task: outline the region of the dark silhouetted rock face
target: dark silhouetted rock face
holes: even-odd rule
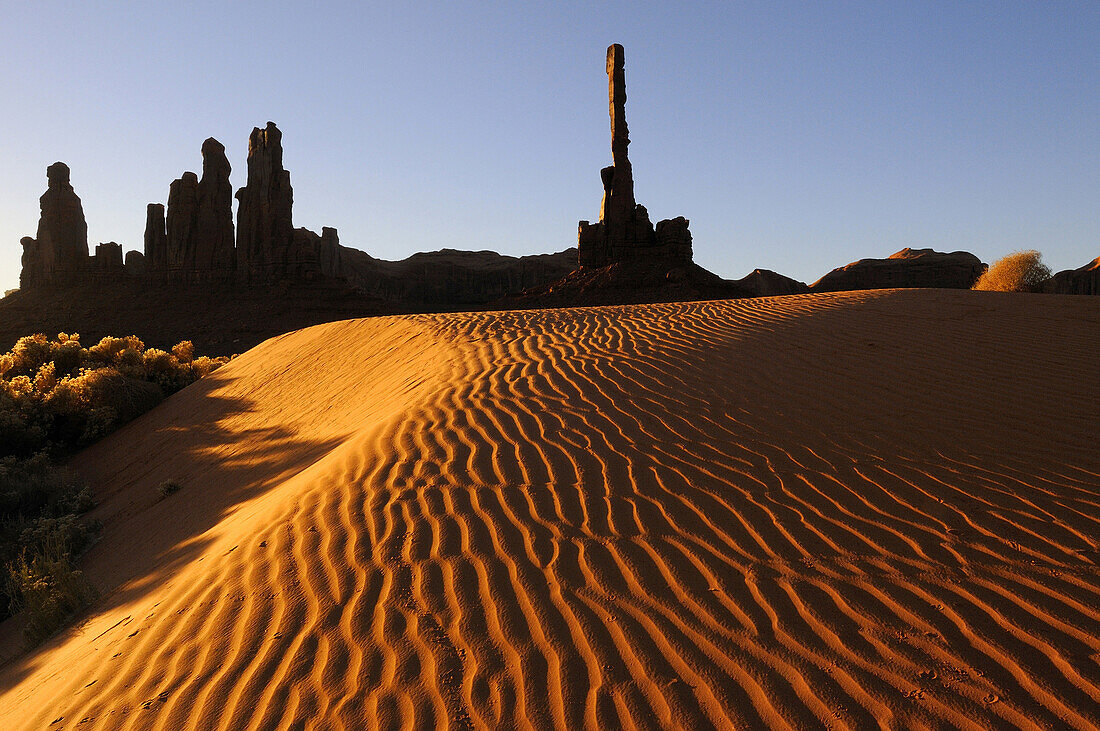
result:
[[[986,268],[977,257],[967,252],[942,253],[927,249],[912,249],[906,248],[885,259],[862,259],[830,272],[809,287],[813,292],[821,292],[894,288],[970,288]]]
[[[166,250],[167,266],[170,280],[182,279],[189,268],[188,263],[189,254],[193,254],[192,243],[198,200],[198,178],[194,172],[185,172],[182,177],[172,182],[169,191],[166,224],[167,243]]]
[[[41,254],[37,240],[31,237],[22,237],[20,241],[22,248],[20,283],[21,288],[32,288],[41,283],[43,265],[41,259]]]
[[[669,258],[686,261],[692,261],[692,239],[689,227],[689,221],[683,217],[677,217],[673,219],[659,221],[656,227],[656,243],[658,248],[665,253]]]
[[[97,244],[93,261],[93,270],[102,277],[122,274],[124,266],[122,246],[115,242]]]
[[[318,260],[322,274],[331,277],[344,277],[344,268],[341,251],[343,247],[339,246],[339,239],[337,229],[330,227],[322,227],[322,232]]]
[[[214,138],[209,138],[202,144],[203,174],[197,186],[197,204],[192,243],[192,268],[198,273],[231,271],[235,263],[233,214],[232,210],[233,192],[230,180],[231,166],[226,156],[224,146]]]
[[[22,286],[33,286],[44,283],[61,283],[77,280],[89,265],[89,253],[87,239],[87,227],[80,199],[76,194],[70,182],[70,170],[63,162],[57,162],[47,168],[48,189],[40,198],[40,217],[36,239],[24,238],[21,242],[24,248],[24,266],[21,275]]]
[[[745,296],[754,297],[787,295],[808,293],[811,289],[804,283],[777,273],[771,270],[756,269],[752,272],[739,280],[734,280],[735,284],[743,288]]]
[[[142,252],[134,250],[126,252],[124,268],[127,275],[133,277],[143,277],[146,273],[146,257]]]
[[[167,237],[164,205],[157,203],[150,203],[147,207],[147,217],[144,238],[144,265],[151,274],[167,272]]]
[[[165,258],[169,281],[185,283],[204,282],[231,277],[235,261],[232,209],[232,187],[229,179],[231,167],[222,144],[210,137],[202,144],[203,174],[201,182],[193,172],[187,172],[170,186],[166,227]],[[158,272],[161,265],[159,251],[155,257],[158,221],[157,211],[150,207],[147,211],[147,249],[153,270]],[[150,239],[155,248],[149,248]]]
[[[254,128],[250,137],[247,165],[247,185],[238,191],[237,263],[238,275],[244,281],[263,281],[294,272],[296,265],[305,263],[294,261],[295,247],[292,213],[293,197],[289,172],[284,169],[282,160],[281,133],[273,122],[269,122],[265,129]]]
[[[321,236],[305,228],[294,229],[294,253],[292,258],[298,262],[300,273],[308,278],[316,273],[331,278],[347,278],[347,273],[344,268],[337,230],[329,227],[323,227]]]
[[[1077,269],[1058,272],[1044,286],[1043,291],[1060,294],[1100,295],[1100,256],[1098,258]]]
[[[362,251],[341,246],[338,250],[343,277],[361,291],[413,310],[427,308],[468,307],[488,303],[531,287],[547,285],[565,276],[575,268],[576,250],[571,248],[558,253],[518,257],[508,256],[489,251],[458,251],[450,249],[419,253],[400,261],[379,260]]]
[[[607,51],[606,66],[609,82],[609,108],[611,127],[613,165],[600,170],[604,193],[599,222],[594,224],[582,220],[578,227],[578,261],[581,266],[600,267],[611,263],[642,259],[662,259],[684,263],[692,261],[691,240],[687,219],[681,217],[659,223],[656,232],[646,209],[635,202],[632,169],[628,156],[629,135],[625,114],[626,92],[624,50],[620,44],[613,44]]]

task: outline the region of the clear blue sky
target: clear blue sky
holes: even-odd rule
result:
[[[604,52],[612,41],[625,45],[632,160],[638,197],[655,220],[683,214],[691,220],[697,262],[731,279],[763,266],[808,282],[858,257],[884,257],[905,246],[971,251],[987,261],[1019,248],[1039,248],[1055,270],[1080,266],[1100,254],[1100,2],[695,3],[334,3],[27,3],[3,0],[0,11],[0,290],[17,286],[21,236],[34,235],[47,164],[67,161],[88,220],[90,244],[112,241],[140,250],[147,202],[165,202],[169,184],[186,170],[201,171],[200,144],[210,135],[226,144],[236,188],[243,184],[249,130],[272,119],[280,126],[294,189],[296,226],[339,228],[342,243],[390,260],[441,247],[488,249],[514,254],[556,251],[575,244],[577,220],[599,218],[600,168],[610,163]]]

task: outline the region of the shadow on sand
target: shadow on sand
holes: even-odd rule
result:
[[[341,442],[340,438],[320,441],[305,438],[286,427],[244,428],[252,401],[215,394],[233,379],[218,370],[75,456],[70,465],[94,488],[98,505],[87,517],[103,522],[101,538],[80,560],[80,565],[102,596],[67,627],[38,647],[24,652],[21,641],[22,617],[17,615],[0,624],[0,693],[8,692],[34,671],[41,659],[73,634],[104,631],[96,620],[141,597],[151,586],[171,579],[182,565],[194,560],[218,538],[209,531],[241,505],[311,465]],[[157,487],[167,479],[181,484],[180,491],[165,498]]]

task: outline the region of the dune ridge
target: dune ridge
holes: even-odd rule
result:
[[[84,622],[0,672],[0,724],[7,728],[670,727],[1095,727],[1100,724],[1100,474],[1095,405],[1100,397],[1100,304],[1085,298],[918,290],[856,292],[699,303],[374,318],[321,325],[268,341],[79,456],[75,466],[101,487],[104,538],[84,560],[92,580],[113,589]],[[182,481],[181,493],[158,503],[152,487],[167,477]]]

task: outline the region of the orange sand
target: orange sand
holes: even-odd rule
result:
[[[4,667],[0,676],[0,729],[487,727],[941,727],[951,725],[1090,728],[1100,723],[1100,298],[926,290],[861,292],[687,304],[382,318],[325,324],[268,341],[79,456],[75,465],[99,490],[103,537],[82,561],[104,596],[79,624]],[[155,487],[169,477],[184,487],[161,501]],[[2,627],[9,659],[18,626]]]

